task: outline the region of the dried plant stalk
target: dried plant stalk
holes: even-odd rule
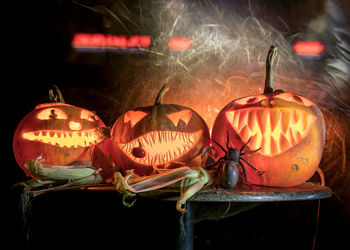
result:
[[[210,175],[203,169],[199,167],[197,168],[191,168],[187,166],[184,166],[176,169],[164,170],[161,173],[150,176],[140,177],[136,175],[131,171],[124,177],[118,172],[115,173],[115,183],[117,191],[123,194],[123,203],[127,206],[132,206],[135,201],[127,204],[126,199],[130,197],[134,197],[137,193],[147,192],[167,187],[181,188],[181,193],[176,205],[177,210],[181,212],[186,212],[186,209],[183,208],[187,200],[204,187],[210,180]]]

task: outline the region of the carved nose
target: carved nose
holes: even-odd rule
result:
[[[72,121],[70,122],[69,123],[69,128],[72,130],[81,130],[82,126],[81,123]]]

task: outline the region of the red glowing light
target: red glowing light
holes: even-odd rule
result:
[[[321,43],[317,41],[298,41],[298,42],[294,44],[293,48],[296,53],[301,56],[319,56],[324,49],[325,46]]]
[[[72,44],[74,48],[81,48],[104,49],[123,49],[135,47],[147,48],[151,43],[151,38],[146,35],[136,35],[128,37],[121,35],[110,35],[96,34],[76,33],[73,39]]]
[[[184,51],[190,49],[192,45],[192,41],[189,39],[185,37],[171,37],[169,41],[169,49],[175,51]]]

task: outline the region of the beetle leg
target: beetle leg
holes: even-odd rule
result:
[[[207,169],[212,167],[218,164],[220,161],[225,160],[225,157],[222,157],[218,159],[215,163],[205,166]]]
[[[262,147],[259,148],[255,150],[242,153],[239,155],[241,156],[249,154],[254,153],[260,150],[261,148]]]
[[[245,144],[241,147],[240,152],[241,153],[250,141],[252,137],[252,135]]]
[[[214,143],[218,145],[226,154],[227,152],[227,150],[223,149],[225,148],[213,139],[211,139]]]
[[[250,164],[247,160],[241,157],[239,157],[239,159],[244,161],[247,165],[256,171],[258,170]]]
[[[244,178],[245,184],[249,184],[247,180],[246,171],[244,166],[242,162],[240,161],[238,162],[241,167],[243,171]]]
[[[227,139],[226,146],[228,151],[230,147],[229,146],[229,140],[230,142],[229,137],[229,133],[227,129]]]

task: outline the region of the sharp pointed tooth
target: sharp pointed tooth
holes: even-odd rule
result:
[[[278,143],[273,137],[269,137],[271,138],[270,141],[270,153],[273,154],[278,153],[279,151]]]
[[[296,143],[293,133],[292,129],[290,128],[288,128],[287,132],[285,133],[287,134],[285,134],[288,139],[290,147],[291,146],[296,144]]]
[[[238,128],[239,131],[241,131],[244,126],[246,126],[248,118],[248,112],[246,111],[241,111],[240,114]]]
[[[282,119],[281,124],[283,133],[285,133],[286,134],[290,125],[290,119],[291,115],[290,111],[285,111],[281,113],[281,117]]]
[[[150,145],[149,144],[147,137],[148,136],[144,136],[143,138],[144,144]]]
[[[295,123],[299,123],[298,122],[301,117],[301,114],[302,112],[298,110],[296,110],[295,113]]]
[[[157,133],[156,132],[152,132],[151,137],[152,135],[153,144],[155,144],[157,139]]]
[[[249,113],[248,120],[248,126],[250,130],[250,131],[257,132],[255,131],[258,124],[257,113],[256,111],[253,111]]]
[[[266,126],[267,126],[266,121],[266,110],[264,109],[262,109],[257,112],[257,117],[256,115],[258,125],[262,134],[264,135],[265,134]]]
[[[229,123],[233,125],[234,118],[235,112],[236,111],[227,111],[226,113],[226,117]]]
[[[300,139],[301,141],[302,136],[299,131],[295,131],[295,133],[293,134],[295,142],[297,142],[295,144],[299,143]]]
[[[290,124],[296,124],[297,123],[296,116],[296,111],[295,110],[291,110],[290,113]]]
[[[176,151],[173,152],[174,158],[175,160],[177,157]]]
[[[249,139],[250,135],[249,131],[247,126],[244,126],[241,130],[239,134],[242,140],[243,141],[245,142]]]
[[[42,136],[46,136],[47,135],[47,131],[42,131],[41,134]]]
[[[302,128],[304,132],[306,131],[309,123],[309,121],[308,117],[309,117],[308,113],[303,113],[301,114]]]
[[[270,115],[271,113],[271,130],[274,131],[274,130],[280,121],[281,115],[280,110],[278,109],[272,109]]]
[[[253,135],[250,141],[248,146],[249,146],[251,150],[255,150],[257,149],[261,146],[261,142],[262,138],[261,134],[257,133]]]
[[[281,151],[284,151],[290,147],[290,143],[287,137],[283,134],[282,133],[279,139],[279,146]]]
[[[161,162],[162,160],[161,164],[164,164],[166,161],[165,154],[161,154]]]
[[[232,125],[233,127],[236,131],[237,132],[239,132],[239,124],[240,116],[241,112],[239,111],[235,111],[235,113],[233,119]]]
[[[162,132],[158,132],[157,135],[158,133],[158,139],[159,143],[162,143]]]

